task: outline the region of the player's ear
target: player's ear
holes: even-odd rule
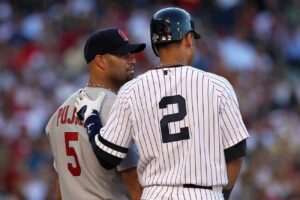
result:
[[[190,33],[186,34],[185,38],[183,39],[184,43],[184,47],[185,51],[184,52],[186,56],[188,65],[191,65],[193,61],[195,54],[195,47],[196,45],[194,35],[192,32],[188,32]]]
[[[188,48],[190,48],[194,46],[194,36],[192,32],[188,32],[190,33],[187,33],[184,39],[185,46]]]
[[[104,55],[96,55],[94,59],[96,66],[102,69],[105,69],[107,64],[107,61]]]

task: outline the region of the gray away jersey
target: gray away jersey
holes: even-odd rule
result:
[[[79,91],[77,91],[70,96],[54,114],[48,123],[46,128],[46,132],[49,138],[51,147],[54,157],[54,166],[59,176],[60,186],[63,199],[82,199],[97,200],[102,199],[109,200],[128,200],[129,196],[127,192],[126,187],[120,173],[115,169],[108,171],[101,167],[90,145],[86,131],[81,122],[77,119],[74,104]],[[85,90],[90,98],[94,100],[97,96],[99,91],[104,91],[106,94],[100,114],[101,119],[103,124],[105,124],[112,105],[116,97],[114,93],[102,88],[94,88],[86,87]],[[118,166],[118,170],[124,170],[137,166],[138,156],[137,152],[133,149],[122,163]]]
[[[107,123],[100,132],[102,139],[109,141],[123,149],[129,148],[133,140],[137,146],[140,156],[138,171],[140,182],[143,187],[171,186],[181,186],[185,184],[194,184],[204,186],[223,186],[228,184],[224,150],[249,137],[240,113],[236,96],[232,86],[225,78],[187,66],[153,69],[122,86]],[[126,156],[125,150],[119,151],[100,142],[96,137],[97,146],[104,151],[121,159]],[[149,193],[149,199],[153,199]]]

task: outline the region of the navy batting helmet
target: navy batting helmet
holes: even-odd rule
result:
[[[160,10],[155,13],[151,21],[150,28],[151,39],[151,43],[154,53],[159,56],[157,51],[154,44],[159,44],[182,40],[188,32],[193,32],[195,39],[200,39],[200,35],[196,32],[193,21],[189,13],[183,9],[175,7],[165,8]]]

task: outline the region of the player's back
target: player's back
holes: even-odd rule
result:
[[[60,186],[63,199],[87,199],[91,200],[107,199],[116,200],[114,199],[128,200],[128,194],[123,179],[116,169],[108,171],[102,168],[93,152],[87,136],[86,130],[76,116],[76,113],[74,105],[78,92],[76,92],[70,96],[54,114],[47,125],[46,130],[49,138],[52,151],[54,155],[54,164],[59,176]],[[100,90],[107,92],[106,93],[106,97],[103,103],[100,115],[103,123],[105,123],[112,104],[115,98],[115,95],[107,91],[100,88],[90,88],[86,90],[88,95],[94,99]]]
[[[140,157],[141,161],[138,167],[142,186],[166,185],[170,186],[188,184],[194,184],[204,186],[218,186],[225,185],[227,181],[226,166],[224,158],[224,149],[236,143],[247,136],[245,128],[243,124],[234,124],[238,131],[236,138],[230,139],[224,132],[222,124],[231,123],[231,119],[225,122],[220,117],[223,107],[227,103],[225,99],[231,95],[231,86],[224,78],[187,66],[177,66],[179,67],[161,68],[150,70],[125,86],[122,90],[128,96],[133,127],[133,137],[140,153]],[[236,99],[232,100],[236,103]],[[241,117],[237,115],[233,117]]]

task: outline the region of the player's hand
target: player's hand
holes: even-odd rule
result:
[[[84,90],[81,90],[76,100],[75,105],[77,111],[77,115],[79,119],[85,123],[88,117],[92,115],[98,114],[101,108],[102,104],[103,101],[105,97],[105,93],[104,92],[100,92],[95,100],[91,100],[87,95]]]

